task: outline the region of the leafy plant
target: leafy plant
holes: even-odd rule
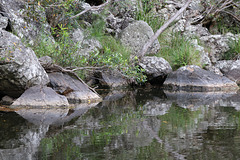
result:
[[[170,64],[174,70],[178,69],[180,67],[188,65],[200,65],[200,57],[199,53],[192,45],[188,39],[182,36],[178,33],[173,33],[170,38],[170,40],[162,41],[162,46],[157,56],[165,58]]]
[[[239,38],[232,41],[230,41],[229,45],[230,49],[223,55],[223,59],[226,60],[233,60],[237,59],[240,54],[240,36]]]

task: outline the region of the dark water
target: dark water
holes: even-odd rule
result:
[[[37,159],[42,160],[93,160],[110,159],[129,160],[134,159],[139,160],[190,159],[195,160],[199,159],[210,160],[214,159],[235,160],[240,159],[240,94],[219,94],[182,93],[180,94],[164,92],[158,89],[140,89],[132,91],[113,91],[103,96],[105,100],[98,104],[79,104],[67,109],[24,109],[13,112],[0,112],[0,160],[33,160]]]

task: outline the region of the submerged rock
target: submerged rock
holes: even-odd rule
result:
[[[139,53],[144,45],[154,34],[152,29],[146,22],[142,21],[137,21],[135,22],[129,25],[129,26],[124,29],[120,35],[120,40],[123,45],[131,50],[133,54],[139,54]],[[149,49],[147,53],[149,54],[153,54],[157,53],[160,48],[160,44],[159,44],[158,40],[156,40]]]
[[[90,90],[88,86],[82,82],[66,74],[64,74],[60,72],[56,72],[52,73],[49,73],[50,83],[51,87],[58,93],[66,96],[68,100],[70,103],[89,102],[101,101],[101,99],[97,94]]]
[[[239,86],[240,84],[240,60],[232,61],[234,60],[225,60],[223,61],[218,61],[215,66],[220,69],[223,74],[227,77],[233,81],[235,81]]]
[[[13,103],[14,99],[13,98],[8,96],[5,96],[1,99],[0,104],[7,105],[11,105]]]
[[[0,86],[0,94],[8,95],[14,97],[18,97],[27,89],[32,86],[37,85],[45,85],[50,81],[47,74],[40,64],[33,50],[24,46],[19,38],[11,33],[0,29]]]
[[[165,80],[167,75],[172,72],[172,69],[170,65],[164,58],[154,56],[152,57],[143,57],[140,64],[139,65],[144,69],[149,81],[156,84],[163,84],[164,80]]]
[[[63,96],[58,94],[51,88],[45,86],[41,86],[39,85],[30,88],[23,93],[10,107],[11,108],[23,108],[27,107],[34,108],[46,108],[61,107],[65,107],[69,106],[69,104],[66,97]]]
[[[232,81],[226,77],[218,75],[209,71],[204,70],[197,66],[192,65],[188,65],[180,68],[176,71],[169,74],[165,82],[164,81],[164,86],[167,90],[178,91],[202,92],[219,92],[223,91],[225,92],[232,91],[236,91],[239,89],[236,83]]]

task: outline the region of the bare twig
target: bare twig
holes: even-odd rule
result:
[[[236,19],[236,20],[240,22],[240,18],[239,18],[230,12],[226,11],[220,11],[226,13],[230,15]]]
[[[192,0],[188,0],[187,2],[175,15],[162,26],[160,28],[149,40],[143,47],[139,55],[140,55],[140,58],[145,55],[148,49],[158,37],[175,19],[187,8]]]
[[[78,70],[91,69],[100,69],[109,68],[105,66],[101,67],[80,67],[72,69],[71,71],[73,71],[73,72]]]
[[[107,0],[106,2],[98,6],[93,6],[87,9],[86,9],[83,11],[74,16],[73,16],[68,19],[72,19],[76,18],[81,15],[91,10],[98,10],[104,7],[108,4],[109,4],[111,0]]]

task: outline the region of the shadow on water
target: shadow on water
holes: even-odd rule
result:
[[[109,91],[104,93],[104,100],[98,104],[79,104],[69,108],[43,109],[22,109],[15,112],[0,112],[1,129],[0,148],[0,159],[6,160],[35,159],[238,159],[240,155],[239,151],[240,147],[240,134],[239,130],[240,122],[240,94],[200,93],[172,93],[164,91],[160,89],[148,89],[147,88],[132,90],[119,90]]]

